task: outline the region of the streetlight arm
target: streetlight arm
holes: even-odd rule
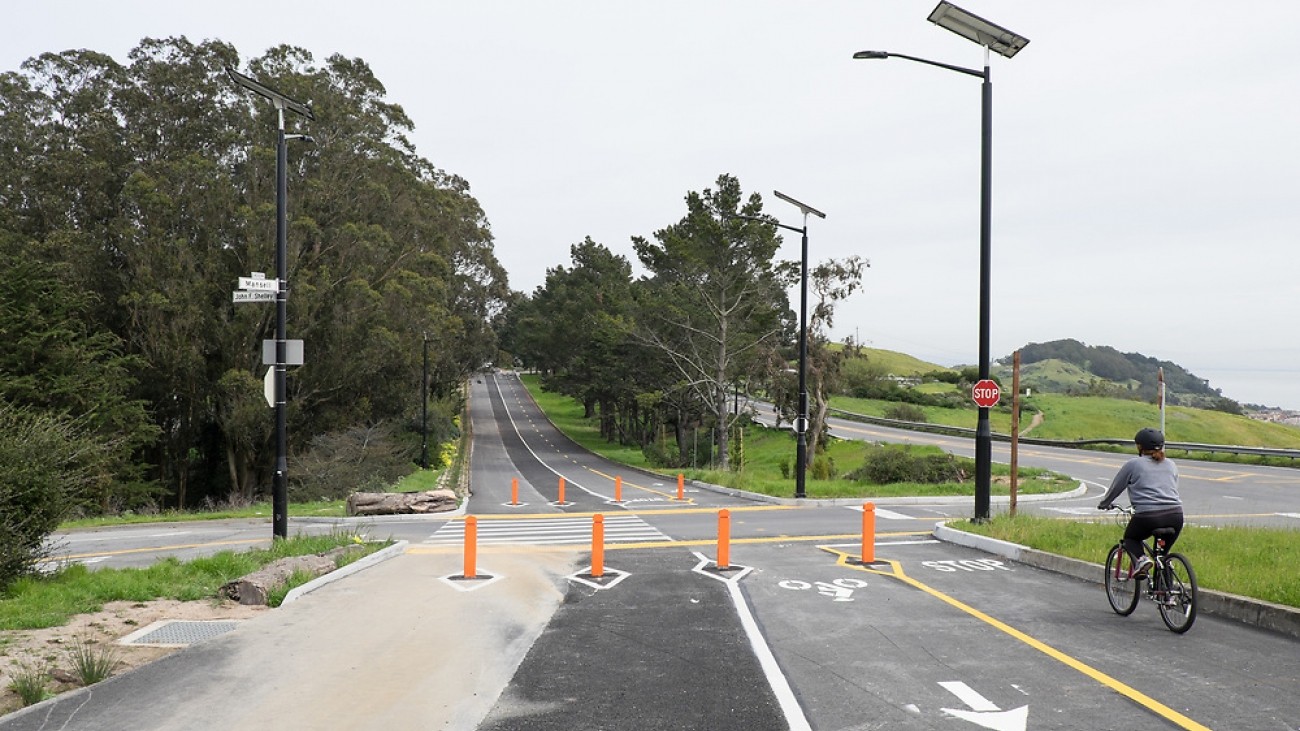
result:
[[[985,73],[981,71],[904,54],[876,51],[861,51],[854,54],[853,59],[872,59],[901,58],[924,64],[938,67],[957,72],[981,78],[985,78]]]
[[[803,234],[807,230],[803,228],[798,228],[790,226],[764,218],[735,214],[731,214],[723,213],[721,217],[731,219],[736,219],[752,221],[774,226],[794,232]]]

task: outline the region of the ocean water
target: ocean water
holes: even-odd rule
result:
[[[1222,395],[1243,404],[1252,404],[1300,411],[1300,362],[1295,369],[1249,369],[1195,370],[1197,376],[1207,379],[1212,387],[1220,390]]]

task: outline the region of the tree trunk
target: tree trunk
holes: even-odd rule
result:
[[[401,493],[352,493],[347,500],[347,515],[352,516],[407,514],[423,514],[453,510],[457,507],[458,499],[453,491],[444,489],[421,492]]]

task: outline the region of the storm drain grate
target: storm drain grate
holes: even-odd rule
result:
[[[164,646],[184,646],[208,640],[234,630],[239,624],[235,621],[199,621],[163,620],[152,624],[120,640],[120,644]]]

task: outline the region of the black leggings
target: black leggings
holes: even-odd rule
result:
[[[1172,528],[1175,532],[1173,538],[1167,541],[1167,549],[1172,547],[1183,527],[1184,519],[1181,507],[1149,513],[1137,513],[1133,515],[1126,529],[1123,540],[1124,547],[1135,560],[1143,555],[1142,541],[1152,536],[1155,530],[1161,528]]]

